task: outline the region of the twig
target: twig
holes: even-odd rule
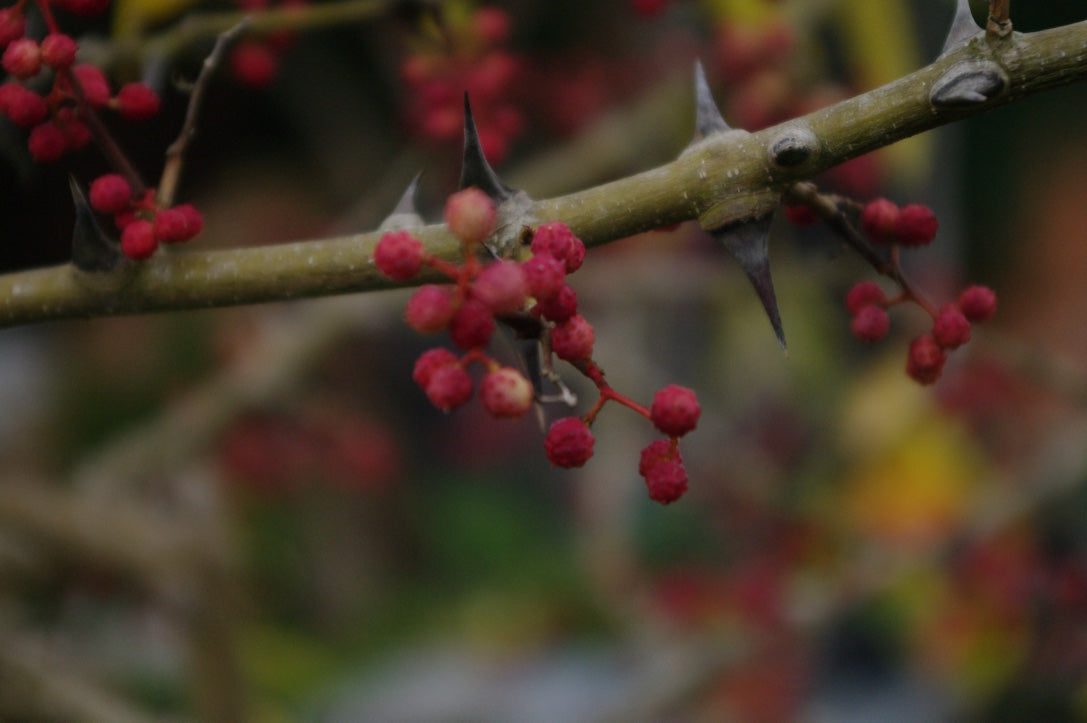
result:
[[[986,29],[987,34],[994,37],[1003,38],[1007,37],[1012,31],[1013,27],[1010,18],[1010,0],[990,0],[990,6],[988,19]]]

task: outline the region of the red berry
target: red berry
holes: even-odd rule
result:
[[[895,234],[900,212],[896,204],[884,198],[880,198],[867,203],[861,213],[861,224],[865,234],[873,241],[879,243],[893,243],[895,239]]]
[[[664,11],[668,4],[668,0],[630,0],[630,4],[632,8],[636,13],[645,17],[652,17],[657,15]]]
[[[538,254],[527,260],[521,264],[525,276],[529,294],[540,301],[554,298],[565,285],[565,266],[563,262],[547,254]]]
[[[863,281],[855,284],[847,294],[845,304],[850,313],[855,315],[862,309],[868,306],[882,306],[886,301],[886,296],[883,290],[873,281]]]
[[[132,197],[132,190],[130,185],[124,177],[118,174],[106,174],[95,179],[91,184],[89,191],[89,200],[92,207],[101,214],[116,214],[128,208]]]
[[[77,51],[77,43],[69,36],[62,33],[51,33],[43,39],[40,47],[42,61],[47,65],[55,69],[59,69],[69,67],[74,63]]]
[[[544,441],[546,455],[553,465],[565,468],[582,467],[593,455],[594,438],[588,426],[579,417],[565,417],[554,421],[550,426]]]
[[[495,328],[495,322],[494,315],[486,305],[475,299],[469,298],[454,312],[449,325],[449,333],[451,341],[459,348],[467,350],[486,346],[489,342]]]
[[[448,349],[437,347],[423,352],[416,360],[413,370],[413,379],[419,386],[425,390],[434,372],[441,367],[459,364],[459,357]]]
[[[682,436],[696,427],[701,411],[695,392],[691,389],[672,384],[667,386],[655,393],[649,416],[656,428],[664,434],[673,437]]]
[[[466,243],[481,243],[493,232],[497,219],[497,209],[493,200],[479,188],[471,187],[454,193],[447,199],[444,209],[444,218],[452,233]]]
[[[4,47],[11,42],[23,36],[26,30],[26,22],[25,17],[21,11],[15,7],[0,9],[0,47]]]
[[[424,254],[423,243],[406,231],[394,231],[383,234],[374,251],[374,262],[381,272],[390,278],[397,281],[406,281],[418,274],[422,265]]]
[[[644,479],[651,499],[661,504],[669,504],[679,499],[688,490],[688,475],[681,461],[676,460],[663,460],[648,469]]]
[[[451,294],[448,288],[431,284],[420,287],[413,293],[406,306],[404,314],[406,323],[420,333],[433,333],[444,329],[449,323],[454,311]]]
[[[959,306],[964,316],[970,321],[977,323],[985,322],[995,313],[997,306],[997,297],[993,290],[985,286],[973,285],[964,290],[959,296]]]
[[[526,276],[520,264],[513,261],[503,259],[490,263],[479,273],[472,287],[472,294],[489,307],[494,314],[499,315],[515,314],[523,309],[528,293]]]
[[[550,333],[551,346],[552,350],[559,358],[572,362],[580,361],[591,357],[593,347],[595,340],[595,334],[592,326],[581,315],[574,315],[564,322],[554,327]]]
[[[894,233],[899,243],[905,246],[914,247],[927,245],[935,238],[938,227],[938,221],[934,213],[929,207],[919,204],[910,204],[901,209],[895,224]]]
[[[194,223],[199,217],[199,212],[189,204],[179,206],[159,211],[154,218],[153,227],[156,239],[165,243],[174,243],[188,241],[199,232],[202,220]],[[194,218],[193,213],[198,214]]]
[[[888,313],[881,307],[868,305],[862,308],[854,315],[851,324],[851,331],[856,338],[864,342],[873,343],[883,339],[889,331],[890,325],[890,319]]]
[[[137,82],[123,85],[116,98],[118,112],[124,117],[131,120],[145,120],[152,117],[158,112],[160,105],[160,100],[158,96],[150,87],[143,83]]]
[[[51,162],[60,158],[68,146],[67,140],[64,133],[53,122],[46,122],[32,128],[28,138],[28,148],[34,160],[40,163]]]
[[[93,106],[99,107],[107,105],[111,95],[108,82],[102,71],[95,66],[87,64],[74,65],[71,70],[79,84],[88,103]]]
[[[558,323],[563,323],[576,314],[578,309],[578,302],[576,292],[572,287],[564,284],[553,297],[539,300],[535,307],[535,311],[548,320]]]
[[[509,36],[511,25],[510,15],[505,11],[496,7],[486,6],[477,9],[473,15],[472,20],[474,35],[487,45],[498,45],[504,42]]]
[[[28,79],[38,74],[41,68],[41,51],[36,41],[25,37],[13,41],[8,45],[0,60],[5,70],[14,77],[22,79]]]
[[[540,225],[534,233],[531,245],[532,254],[547,254],[564,262],[567,274],[577,270],[583,263],[586,251],[584,244],[565,224],[558,222],[551,222]]]
[[[788,219],[792,224],[801,227],[805,227],[813,225],[818,222],[819,218],[818,214],[809,206],[805,205],[785,205],[785,212]]]
[[[682,461],[678,451],[678,447],[674,447],[672,440],[668,439],[660,439],[652,442],[641,451],[639,466],[639,474],[645,478],[650,468],[663,461],[670,460]]]
[[[255,40],[246,40],[237,44],[231,52],[229,65],[233,74],[238,81],[252,88],[263,88],[269,85],[276,77],[279,71],[279,59],[272,49],[265,43]]]
[[[63,107],[56,113],[56,122],[65,136],[67,147],[71,150],[76,150],[83,147],[89,143],[91,139],[90,131],[84,122],[78,118],[74,109],[70,107]]]
[[[48,106],[43,98],[32,91],[17,83],[9,82],[0,87],[0,111],[6,115],[16,124],[23,127],[32,127],[42,122],[48,114]]]
[[[204,223],[202,214],[193,204],[185,203],[173,207],[173,210],[185,217],[185,222],[188,229],[189,238],[196,236],[202,231]]]
[[[946,359],[946,353],[931,336],[924,335],[914,339],[910,346],[907,364],[907,374],[916,381],[925,385],[934,383],[941,375]]]
[[[947,349],[955,349],[969,341],[971,330],[970,322],[956,306],[950,305],[941,310],[934,321],[932,332],[932,336],[935,342],[940,346]]]
[[[530,409],[534,400],[534,387],[518,370],[508,367],[503,367],[485,375],[481,384],[480,394],[483,405],[494,417],[506,417],[513,418],[520,417]]]
[[[471,398],[473,387],[471,378],[467,371],[458,364],[441,366],[432,372],[425,388],[425,392],[432,403],[439,409],[447,412],[465,403]]]
[[[121,248],[126,257],[136,260],[141,260],[150,257],[157,248],[157,242],[154,235],[151,222],[144,219],[137,219],[126,225],[122,233],[121,240]]]

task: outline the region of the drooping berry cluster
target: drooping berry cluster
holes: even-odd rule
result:
[[[178,243],[190,240],[202,230],[203,222],[201,213],[191,204],[181,204],[168,208],[161,208],[155,202],[153,189],[148,189],[136,198],[130,183],[120,174],[106,174],[94,180],[90,186],[89,199],[91,206],[101,214],[110,215],[121,234],[121,249],[125,256],[134,260],[146,259],[154,253],[160,243]]]
[[[486,370],[479,389],[484,408],[495,417],[516,418],[526,413],[536,399],[536,388],[520,371],[500,364],[485,352],[498,320],[518,330],[533,329],[532,334],[557,357],[570,363],[594,383],[600,395],[588,414],[557,419],[550,425],[543,442],[551,464],[565,468],[582,467],[592,456],[595,441],[590,427],[605,403],[613,400],[649,419],[667,437],[648,446],[639,467],[652,499],[666,504],[676,500],[687,490],[687,475],[678,450],[678,438],[694,428],[701,411],[693,390],[671,385],[658,392],[649,410],[616,391],[606,382],[602,369],[591,359],[596,336],[592,325],[578,311],[577,295],[565,278],[582,266],[586,245],[564,223],[543,223],[524,237],[532,256],[520,261],[500,259],[483,264],[479,252],[496,225],[497,210],[492,200],[480,190],[471,187],[449,197],[444,213],[447,226],[462,241],[463,259],[455,265],[427,253],[421,241],[405,230],[384,233],[375,248],[373,258],[378,270],[395,281],[409,281],[427,265],[447,275],[452,283],[423,285],[409,298],[404,315],[410,327],[427,334],[445,330],[461,354],[440,347],[427,350],[416,360],[412,377],[436,407],[447,412],[470,401],[475,386],[467,367],[478,362]]]

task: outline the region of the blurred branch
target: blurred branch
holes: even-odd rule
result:
[[[598,245],[673,223],[696,218],[709,230],[772,211],[787,185],[900,139],[1010,103],[1025,96],[1087,78],[1087,21],[990,43],[982,34],[918,71],[881,88],[756,133],[734,131],[707,137],[664,166],[578,192],[532,203],[500,229],[498,245],[514,243],[522,225],[552,219],[566,223],[590,245]],[[320,240],[228,250],[162,253],[141,264],[126,264],[107,274],[88,274],[66,265],[0,276],[0,327],[55,319],[224,306],[385,289],[395,285],[379,273],[370,260],[380,234],[373,232]],[[461,246],[443,226],[433,225],[414,230],[432,254],[455,261]],[[432,272],[412,280],[415,285],[436,279]],[[981,77],[983,98],[971,83]]]

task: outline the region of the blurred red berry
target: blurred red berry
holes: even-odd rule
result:
[[[509,15],[506,11],[496,7],[486,6],[477,9],[472,18],[472,24],[474,35],[487,45],[499,45],[505,42],[509,37],[512,23]]]
[[[579,417],[565,417],[554,421],[550,426],[544,441],[546,455],[553,465],[565,468],[582,467],[593,455],[594,438],[588,426]]]
[[[860,309],[853,317],[851,323],[851,331],[856,338],[867,343],[873,343],[882,339],[888,334],[890,326],[890,319],[888,313],[881,307],[869,305]]]
[[[915,339],[910,345],[907,364],[907,374],[916,381],[924,385],[931,384],[938,380],[941,375],[946,359],[946,353],[930,335],[924,335]]]
[[[872,281],[862,281],[855,284],[846,295],[846,307],[853,316],[866,306],[882,306],[886,301],[886,295],[879,285]]]
[[[667,505],[679,499],[688,490],[688,477],[684,465],[678,460],[661,460],[656,464],[649,467],[644,476],[649,496],[653,500],[661,504]]]
[[[563,262],[547,254],[537,254],[521,264],[525,277],[529,294],[538,300],[545,300],[554,298],[565,285],[565,266]]]
[[[577,362],[591,357],[595,338],[594,329],[584,317],[575,314],[564,322],[554,327],[550,332],[551,350],[560,358],[570,362]]]
[[[425,390],[434,372],[441,367],[459,364],[459,357],[447,348],[436,347],[423,352],[416,360],[413,370],[413,379],[421,388]]]
[[[584,244],[571,230],[568,226],[560,222],[549,222],[541,225],[535,230],[531,244],[531,250],[533,254],[547,254],[564,262],[567,274],[575,272],[582,265],[586,252]]]
[[[553,297],[542,299],[538,301],[535,307],[535,311],[548,320],[558,323],[563,323],[576,314],[578,309],[578,302],[575,290],[565,283]]]
[[[421,333],[434,333],[442,330],[448,325],[454,312],[452,296],[448,288],[432,284],[427,284],[416,290],[410,298],[405,308],[404,317],[409,326]]]
[[[32,127],[42,122],[48,114],[48,106],[43,98],[32,91],[17,83],[9,82],[0,87],[0,111],[6,115],[17,125],[24,127]]]
[[[672,440],[668,439],[659,439],[653,441],[641,451],[639,465],[639,475],[645,477],[649,469],[659,463],[666,460],[681,460],[678,449],[674,447]]]
[[[894,243],[897,225],[900,212],[898,206],[885,198],[880,198],[867,203],[861,213],[861,223],[864,233],[874,242],[887,244]]]
[[[62,131],[53,123],[48,121],[32,128],[28,137],[28,148],[33,159],[40,163],[52,162],[60,158],[68,147],[67,139]]]
[[[95,179],[91,184],[89,191],[89,200],[92,207],[101,214],[116,214],[128,208],[132,198],[132,190],[130,185],[124,177],[118,174],[106,174]]]
[[[805,205],[785,205],[785,212],[788,219],[792,224],[800,227],[805,227],[813,225],[818,222],[819,218],[818,214],[809,206]]]
[[[67,68],[74,63],[77,52],[77,45],[74,39],[64,33],[51,33],[42,40],[41,46],[41,58],[45,64],[55,69]]]
[[[271,84],[278,74],[279,70],[279,59],[275,52],[265,43],[252,39],[239,42],[231,51],[229,65],[234,76],[239,82],[252,88],[264,88]]]
[[[135,219],[124,228],[121,237],[121,248],[124,255],[131,259],[140,260],[150,257],[157,248],[157,241],[154,235],[152,223],[144,219]]]
[[[42,61],[39,45],[34,40],[27,38],[20,38],[11,42],[4,51],[0,62],[5,70],[11,75],[20,79],[28,79],[35,76],[40,72]]]
[[[701,411],[695,392],[688,388],[673,384],[658,390],[654,396],[650,412],[650,418],[656,428],[664,434],[673,437],[682,436],[696,427]]]
[[[406,231],[394,231],[385,233],[380,239],[374,250],[374,263],[383,274],[396,281],[406,281],[417,275],[421,268],[424,255],[424,248],[422,242]]]
[[[26,30],[26,20],[20,8],[16,7],[0,8],[0,47],[3,47],[24,35]]]
[[[997,309],[997,297],[993,290],[985,286],[973,285],[964,290],[959,296],[959,307],[965,317],[970,321],[980,323],[990,319]]]
[[[143,83],[137,82],[124,85],[119,91],[116,99],[118,112],[124,117],[131,120],[145,120],[154,116],[158,112],[160,105],[160,100],[158,96],[150,87]]]
[[[513,261],[501,259],[488,264],[479,274],[475,280],[472,289],[474,296],[487,305],[494,314],[499,315],[515,314],[523,309],[528,295],[526,276],[520,264]]]
[[[920,204],[910,204],[901,208],[895,223],[894,234],[900,244],[910,247],[916,247],[926,245],[934,241],[938,228],[938,221],[933,211],[927,206]]]
[[[495,328],[495,318],[490,309],[483,303],[470,297],[454,312],[449,325],[449,335],[452,342],[459,348],[466,350],[487,346]]]
[[[108,104],[111,94],[108,82],[104,74],[98,67],[87,64],[80,64],[72,67],[71,71],[83,92],[85,98],[90,105],[97,107],[101,107]]]
[[[493,200],[478,188],[470,187],[454,193],[447,199],[444,209],[444,218],[452,233],[465,242],[470,243],[482,243],[494,230],[497,218],[497,210]]]
[[[955,349],[969,341],[971,332],[971,326],[969,321],[958,307],[951,305],[941,310],[935,319],[931,333],[934,340],[939,346],[948,349]]]
[[[194,215],[183,206],[173,208],[163,209],[156,214],[153,223],[153,229],[156,240],[166,243],[175,243],[188,241],[200,231],[199,225],[194,225]],[[193,211],[197,210],[190,205],[184,205]]]
[[[480,386],[480,395],[483,405],[493,416],[503,418],[514,418],[522,416],[530,409],[534,400],[534,387],[518,370],[508,367],[503,367],[485,375]]]
[[[466,403],[471,397],[473,389],[471,377],[465,369],[458,365],[445,365],[434,370],[426,384],[425,391],[431,402],[439,409],[447,412]]]

